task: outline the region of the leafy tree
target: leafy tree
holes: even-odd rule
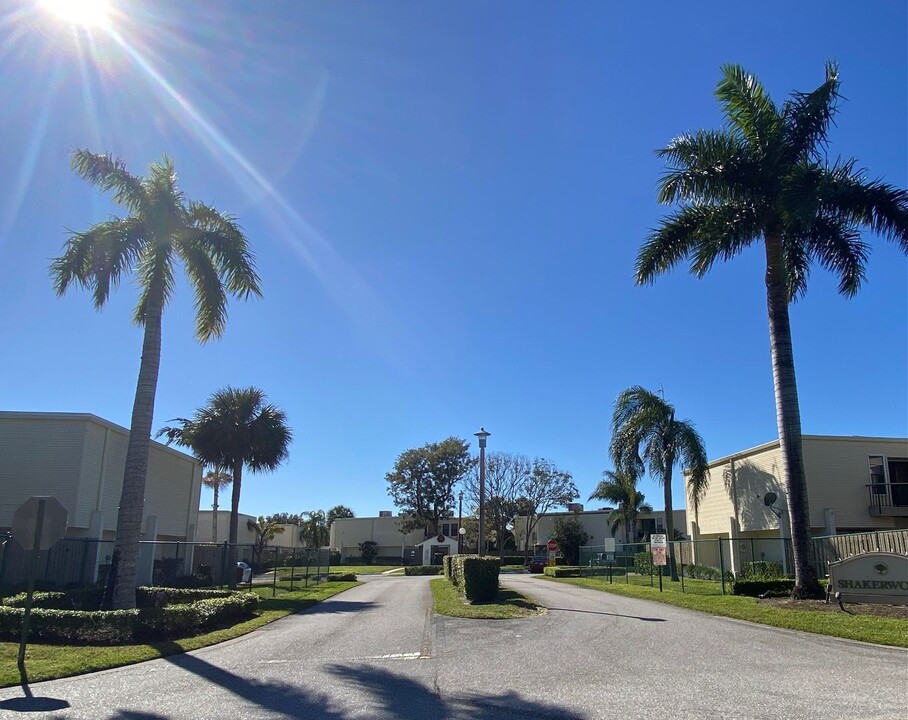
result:
[[[484,540],[494,536],[500,557],[503,557],[504,541],[509,534],[509,529],[519,509],[518,499],[532,472],[533,464],[525,457],[502,452],[494,452],[486,454],[485,484],[485,525]],[[473,505],[478,508],[479,500],[479,471],[477,458],[472,472],[468,474],[464,482],[464,487]]]
[[[303,514],[299,513],[294,513],[280,512],[267,517],[268,520],[283,524],[302,526],[305,520]]]
[[[589,536],[583,524],[577,516],[556,518],[553,530],[553,537],[558,543],[559,549],[564,557],[566,564],[575,566],[579,564],[579,556],[580,548],[588,542]]]
[[[524,554],[526,561],[529,551],[529,539],[541,515],[558,506],[565,506],[580,496],[570,473],[559,469],[551,461],[537,457],[532,464],[532,471],[523,483],[517,502],[518,511],[523,519],[524,527],[519,530],[523,534]]]
[[[220,489],[232,482],[232,476],[220,470],[215,469],[209,471],[203,476],[202,481],[203,485],[213,490],[212,517],[212,534],[211,538],[212,542],[218,542],[217,521],[217,515],[219,507],[219,493]]]
[[[460,438],[450,437],[440,442],[429,443],[419,448],[407,450],[398,457],[393,470],[386,475],[389,493],[395,505],[406,514],[399,522],[401,532],[409,532],[417,528],[423,529],[427,536],[437,534],[441,519],[452,516],[454,502],[454,486],[461,482],[476,462],[470,456],[468,443]]]
[[[259,282],[246,238],[233,218],[204,203],[187,200],[178,186],[173,162],[167,157],[151,165],[145,178],[130,174],[121,160],[79,149],[72,154],[71,167],[83,179],[105,191],[113,192],[113,200],[129,213],[124,218],[114,217],[70,236],[62,256],[53,261],[51,268],[56,293],[62,296],[73,283],[90,290],[96,308],[101,309],[124,274],[135,273],[141,293],[133,315],[133,321],[145,329],[136,391],[133,405],[111,570],[105,595],[106,604],[115,608],[135,608],[135,586],[151,431],[160,363],[162,313],[176,286],[175,267],[181,262],[195,294],[197,339],[202,343],[221,336],[227,323],[227,294],[242,298],[260,294]]]
[[[349,507],[342,505],[336,505],[328,510],[326,514],[326,523],[329,529],[336,518],[351,518],[356,517],[354,513]]]
[[[326,522],[326,515],[324,511],[320,510],[314,510],[303,513],[305,518],[301,525],[300,532],[300,540],[306,544],[309,548],[318,548],[326,546],[329,541],[329,531]]]
[[[616,508],[609,514],[608,520],[613,537],[621,526],[625,528],[625,539],[627,543],[636,542],[636,520],[639,513],[647,513],[652,512],[652,507],[645,502],[645,496],[637,488],[637,478],[629,472],[622,470],[614,471],[606,470],[603,474],[603,478],[589,498],[600,500],[615,504]]]
[[[688,493],[695,511],[707,488],[709,479],[708,462],[703,441],[691,422],[676,419],[674,407],[659,396],[639,386],[633,386],[620,394],[616,400],[612,421],[612,436],[610,454],[617,468],[636,477],[648,469],[650,476],[663,485],[667,536],[674,538],[672,492],[671,485],[674,466],[679,463],[685,468]],[[674,556],[674,547],[669,544],[669,562],[672,580],[678,580]]]
[[[363,562],[367,565],[372,565],[376,556],[378,555],[378,546],[376,542],[372,540],[359,543],[359,548]]]
[[[240,494],[244,466],[254,473],[275,470],[287,457],[292,435],[284,412],[265,402],[266,394],[256,387],[240,388],[227,387],[213,393],[205,406],[197,410],[193,419],[177,418],[171,422],[178,422],[179,426],[165,427],[158,432],[158,436],[166,436],[168,444],[175,442],[189,448],[200,462],[231,472],[233,479],[229,539],[231,550],[230,565],[235,565]],[[231,574],[231,587],[236,585]]]
[[[262,554],[264,549],[271,540],[277,535],[285,532],[285,528],[279,523],[269,518],[259,516],[256,522],[251,521],[247,521],[247,528],[255,533],[253,552],[256,564],[260,566],[262,559]]]
[[[715,94],[728,120],[725,129],[680,136],[659,152],[669,165],[660,183],[659,201],[666,204],[680,202],[682,207],[668,216],[640,249],[636,266],[636,284],[652,283],[658,275],[689,258],[691,273],[702,278],[716,261],[732,259],[753,243],[761,243],[767,260],[765,278],[777,420],[792,535],[795,579],[794,598],[822,596],[811,559],[807,489],[802,453],[801,428],[788,305],[806,292],[811,263],[815,262],[839,276],[839,292],[847,297],[855,295],[864,279],[868,247],[861,239],[859,229],[868,228],[895,242],[908,254],[908,192],[877,180],[868,181],[854,159],[827,164],[828,131],[838,110],[840,85],[837,65],[828,63],[825,82],[811,92],[795,92],[778,108],[760,82],[738,65],[725,66]]]

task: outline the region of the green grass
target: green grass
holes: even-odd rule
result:
[[[257,616],[236,625],[193,637],[159,643],[128,645],[112,647],[29,644],[26,653],[26,668],[30,682],[54,679],[126,665],[196,649],[241,636],[266,624],[308,607],[359,584],[353,582],[335,583],[312,584],[308,589],[291,592],[279,587],[277,596],[271,598],[271,587],[254,587],[253,591],[261,597]],[[0,687],[19,685],[20,681],[17,665],[18,643],[0,641]]]
[[[434,609],[437,613],[454,617],[477,619],[509,619],[527,617],[541,614],[545,610],[516,591],[500,588],[498,596],[494,602],[471,604],[465,602],[459,592],[450,582],[443,578],[438,578],[430,581],[434,602]]]
[[[328,569],[330,573],[352,573],[366,575],[380,574],[385,571],[404,566],[400,564],[397,565],[331,565]],[[296,575],[302,575],[306,570],[306,565],[298,565],[292,568]],[[277,568],[278,574],[285,574],[289,576],[291,569],[290,565]],[[317,569],[317,565],[310,565],[309,570],[310,574],[314,575]],[[326,566],[322,565],[320,569],[323,574],[326,570]]]
[[[890,617],[782,608],[761,603],[755,598],[727,595],[680,593],[680,583],[663,582],[664,592],[660,593],[657,582],[655,587],[618,583],[609,584],[607,579],[591,578],[569,578],[563,579],[543,578],[549,581],[575,585],[635,598],[645,599],[726,617],[783,628],[891,646],[908,647],[908,621]],[[688,590],[695,583],[710,583],[710,581],[684,580]]]

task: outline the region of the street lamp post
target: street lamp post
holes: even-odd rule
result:
[[[479,524],[477,546],[477,551],[479,555],[483,555],[484,537],[484,529],[485,511],[484,507],[485,483],[485,451],[487,439],[491,433],[485,431],[482,426],[479,432],[473,433],[478,439],[480,451],[479,495]]]
[[[458,492],[459,505],[458,528],[458,554],[462,553],[463,528],[462,523],[462,510],[463,492],[462,490]]]

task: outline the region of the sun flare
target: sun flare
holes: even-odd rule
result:
[[[88,27],[102,27],[108,25],[110,6],[109,0],[41,0],[41,5],[52,14],[62,20],[77,25]]]

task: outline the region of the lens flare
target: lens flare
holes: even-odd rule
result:
[[[49,12],[64,21],[77,25],[88,27],[102,27],[108,25],[110,14],[110,7],[109,0],[41,0],[41,5]]]

